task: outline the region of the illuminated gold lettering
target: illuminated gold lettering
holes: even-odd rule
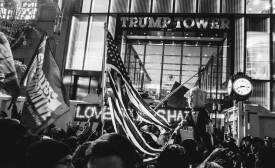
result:
[[[175,17],[174,20],[175,21],[177,22],[176,27],[177,28],[181,28],[181,21],[183,21],[183,18],[181,17]]]
[[[137,17],[130,17],[130,22],[129,27],[138,27],[137,23],[138,21]]]
[[[220,29],[230,29],[229,23],[230,25],[230,20],[227,18],[222,18],[220,19],[221,23]]]
[[[200,18],[195,18],[197,27],[199,29],[201,29],[201,25],[204,29],[206,29],[208,24],[209,18],[203,19],[205,18],[202,18],[198,19]]]
[[[144,28],[147,24],[147,18],[149,17],[139,17],[139,27]],[[144,21],[144,25],[143,23]]]
[[[168,26],[171,22],[171,18],[169,17],[163,17],[163,24],[162,28],[167,28],[167,24]]]
[[[150,17],[149,19],[149,23],[148,27],[151,28],[161,28],[161,21],[162,17],[158,17],[155,22],[153,17]]]
[[[219,29],[219,19],[217,18],[212,18],[211,21],[211,27],[209,28],[214,29]]]
[[[128,17],[121,17],[122,23],[122,27],[126,27],[126,20],[128,20]]]
[[[189,17],[185,19],[184,18],[183,24],[185,28],[190,29],[194,27],[195,23],[194,19],[190,17]],[[186,23],[188,22],[191,22],[191,24]]]

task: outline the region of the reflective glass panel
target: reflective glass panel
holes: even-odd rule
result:
[[[70,34],[68,50],[67,56],[66,69],[73,69],[82,70],[83,64],[84,54],[86,39],[87,30],[88,22],[88,16],[86,15],[77,15],[72,18],[72,22]]]
[[[269,0],[246,0],[246,13],[249,14],[265,14],[270,13],[271,7],[270,2],[269,4]]]
[[[173,9],[172,10],[173,6],[173,0],[153,0],[153,9],[152,13],[172,13]]]
[[[252,83],[253,87],[253,94],[251,96],[248,100],[256,104],[262,105],[264,107],[268,109],[270,109],[270,82],[267,82],[256,80],[255,79]]]
[[[181,53],[181,44],[165,44],[164,51],[163,73],[162,79],[162,83],[161,98],[163,98],[167,96],[170,92],[174,83],[177,81],[179,84],[180,82],[180,71]]]
[[[113,13],[126,13],[128,12],[129,4],[129,0],[111,0],[110,12]]]
[[[149,13],[150,11],[151,4],[151,0],[132,0],[131,11],[131,13]]]
[[[84,70],[90,70],[97,71],[101,71],[102,67],[102,62],[104,47],[104,22],[106,22],[107,18],[106,16],[98,15],[100,16],[96,15],[95,16],[91,16],[89,30],[88,35],[88,39],[86,53],[85,59]]]
[[[198,13],[220,13],[220,0],[198,0]]]
[[[108,11],[109,4],[109,0],[92,0],[93,2],[92,1],[92,6],[91,13],[107,13]]]
[[[269,36],[269,18],[266,18],[261,17],[257,18],[248,18],[247,21],[247,52],[246,59],[247,57],[246,66],[246,73],[251,77],[254,79],[269,80],[270,78],[270,66],[269,59],[270,61]]]
[[[245,0],[222,0],[222,13],[244,13],[244,4]]]
[[[91,4],[91,0],[83,0],[82,3],[82,8],[81,12],[84,13],[90,13]]]
[[[196,1],[192,0],[175,0],[175,13],[196,13]]]

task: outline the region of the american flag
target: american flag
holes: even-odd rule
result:
[[[107,38],[107,62],[106,64],[108,68],[113,69],[116,73],[120,74],[122,80],[125,87],[125,92],[123,92],[118,83],[114,80],[113,75],[115,73],[109,73],[110,91],[110,96],[108,100],[111,112],[112,120],[115,130],[117,133],[122,130],[123,133],[127,136],[140,151],[150,156],[156,157],[162,150],[151,147],[146,141],[143,137],[129,113],[125,100],[129,100],[129,103],[133,109],[137,112],[138,116],[145,122],[159,126],[163,128],[169,129],[171,128],[169,124],[164,117],[161,116],[147,105],[133,86],[129,75],[121,59],[120,54],[112,36],[108,31]],[[120,128],[121,130],[117,130]],[[119,126],[119,128],[116,127]]]
[[[170,129],[171,127],[170,125],[164,117],[160,115],[150,107],[143,100],[137,91],[133,86],[129,75],[124,65],[120,56],[120,54],[112,36],[108,31],[107,38],[107,61],[106,65],[110,68],[115,70],[118,74],[120,74],[125,85],[126,90],[127,94],[124,96],[128,96],[132,106],[136,109],[139,116],[143,121],[160,126],[166,129]]]

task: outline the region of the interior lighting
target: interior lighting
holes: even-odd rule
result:
[[[257,5],[259,2],[259,0],[255,0],[254,3],[254,5]]]
[[[145,32],[144,34],[146,34]]]
[[[189,35],[187,34],[186,34],[187,36]]]
[[[210,38],[213,39],[213,37]]]
[[[267,10],[270,8],[270,4],[266,4],[264,8]]]

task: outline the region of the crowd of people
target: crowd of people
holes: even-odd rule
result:
[[[57,128],[54,124],[50,125],[47,129],[37,134],[33,134],[17,120],[4,117],[0,118],[0,168],[7,168],[79,168],[242,168],[275,168],[275,141],[271,138],[262,139],[258,137],[254,137],[248,136],[243,138],[241,144],[237,145],[233,139],[228,139],[217,143],[210,154],[203,153],[202,146],[192,139],[179,139],[176,137],[174,142],[166,146],[156,159],[149,162],[143,162],[146,155],[136,149],[132,142],[123,135],[113,133],[113,129],[107,128],[102,135],[101,130],[103,124],[99,123],[96,129],[92,130],[92,122],[87,122],[82,130],[79,124],[72,126],[69,122],[67,125],[67,130]],[[162,148],[158,141],[161,136],[161,132],[154,126],[146,125],[147,129],[143,131],[143,136],[151,146]],[[149,135],[154,133],[155,138]]]

